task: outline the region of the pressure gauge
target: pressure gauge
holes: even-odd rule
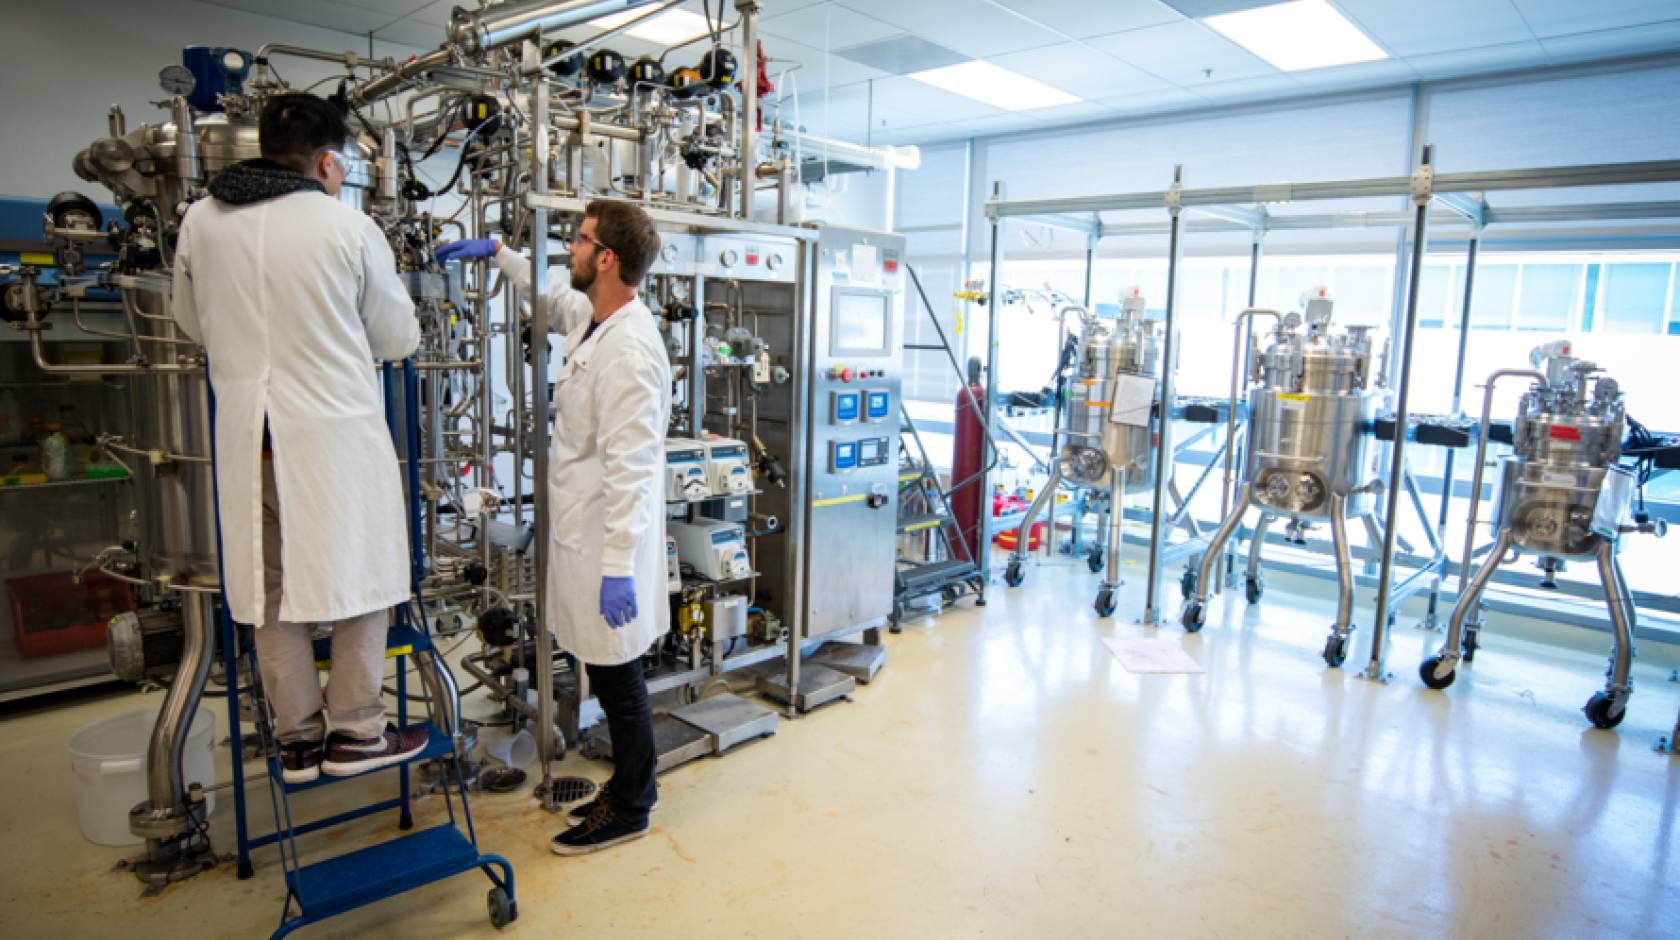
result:
[[[660,255],[663,260],[668,263],[673,262],[677,259],[678,253],[677,245],[672,244],[665,244],[661,250]]]
[[[771,253],[766,262],[768,270],[772,271],[776,271],[780,269],[784,262],[783,256],[778,253]]]
[[[721,264],[725,267],[731,267],[737,264],[739,260],[739,254],[734,248],[724,249],[720,257]]]
[[[182,65],[170,65],[163,68],[159,73],[158,77],[160,86],[167,96],[186,96],[191,94],[196,86],[196,80],[192,72]]]

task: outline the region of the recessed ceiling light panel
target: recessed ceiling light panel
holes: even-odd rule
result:
[[[1387,53],[1325,0],[1293,0],[1258,8],[1208,17],[1203,21],[1206,25],[1282,71],[1292,72],[1387,59]]]
[[[972,60],[963,63],[910,73],[907,77],[1012,112],[1017,112],[1076,103],[1082,99],[1032,79],[982,60]]]
[[[706,19],[699,15],[682,9],[673,9],[652,18],[626,31],[627,35],[662,45],[672,45],[701,36],[709,31]],[[617,27],[647,13],[645,7],[613,14],[592,20],[589,25],[605,30]]]

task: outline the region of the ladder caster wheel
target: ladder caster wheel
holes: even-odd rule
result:
[[[1098,573],[1103,569],[1104,555],[1102,549],[1095,549],[1087,556],[1087,562],[1089,570],[1093,573]]]
[[[1456,677],[1456,670],[1448,672],[1444,677],[1436,677],[1436,670],[1442,660],[1438,655],[1424,660],[1419,669],[1420,680],[1429,688],[1439,690],[1449,687],[1454,681]]]
[[[1329,668],[1339,668],[1346,660],[1346,638],[1337,634],[1332,634],[1327,640],[1322,656]]]
[[[1474,630],[1466,630],[1462,641],[1462,660],[1467,663],[1473,662],[1476,652],[1479,648],[1478,632]]]
[[[1181,623],[1186,632],[1195,633],[1201,630],[1205,620],[1205,609],[1200,602],[1192,602],[1185,607],[1181,617]]]
[[[248,861],[239,862],[237,869],[237,876],[238,880],[247,880],[253,877],[254,871],[252,864]]]
[[[487,894],[487,905],[490,921],[493,927],[499,930],[507,926],[517,920],[518,914],[517,906],[502,887],[494,887]]]
[[[1010,588],[1017,587],[1024,581],[1024,570],[1019,560],[1011,560],[1006,567],[1005,576],[1005,582]]]
[[[1249,605],[1257,604],[1263,595],[1264,586],[1262,581],[1257,578],[1250,578],[1245,581],[1245,596]]]
[[[1106,618],[1112,616],[1116,608],[1116,599],[1114,591],[1107,589],[1100,589],[1097,595],[1094,608],[1100,617]]]
[[[1197,576],[1195,571],[1187,568],[1182,574],[1179,583],[1182,597],[1186,600],[1190,599],[1194,593],[1197,580]]]
[[[1610,729],[1619,725],[1625,716],[1625,698],[1601,691],[1593,695],[1584,706],[1583,711],[1594,726],[1601,729]]]

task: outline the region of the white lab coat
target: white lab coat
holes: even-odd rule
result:
[[[587,664],[616,665],[634,660],[670,628],[665,560],[664,438],[671,410],[671,371],[664,343],[646,305],[636,299],[611,315],[584,341],[594,311],[588,297],[570,287],[567,269],[553,268],[545,284],[550,317],[556,330],[565,336],[565,360],[557,375],[547,486],[549,517],[546,621],[560,646]],[[633,622],[615,630],[599,615],[599,586],[604,576],[634,578],[638,616]],[[495,260],[523,297],[529,297],[530,261],[505,247]]]
[[[174,262],[173,315],[183,332],[207,348],[216,403],[216,459],[225,588],[234,620],[261,626],[265,610],[260,459],[265,414],[270,430],[283,545],[282,621],[333,621],[402,603],[409,594],[408,539],[400,471],[387,423],[374,361],[406,358],[418,348],[419,328],[386,240],[371,219],[324,194],[307,190],[238,207],[208,198],[192,205],[182,221]]]

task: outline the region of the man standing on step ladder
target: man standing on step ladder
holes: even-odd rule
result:
[[[555,419],[548,471],[549,541],[546,618],[560,646],[585,664],[590,685],[605,714],[613,747],[614,773],[597,798],[567,811],[573,826],[553,839],[552,850],[561,855],[583,855],[646,835],[657,795],[655,777],[657,758],[642,655],[670,627],[665,564],[664,439],[671,411],[671,371],[664,344],[648,307],[638,299],[637,290],[660,250],[660,238],[646,212],[632,204],[600,200],[589,204],[570,245],[570,278],[551,278],[545,286],[551,320],[566,338],[566,355],[555,385]],[[488,238],[459,241],[437,249],[436,259],[492,258],[523,297],[530,293],[530,260]]]
[[[345,118],[335,105],[310,94],[285,94],[269,99],[258,122],[261,157],[224,168],[183,218],[174,255],[173,315],[182,332],[207,348],[216,406],[216,472],[226,595],[235,621],[253,624],[262,682],[275,716],[284,780],[295,784],[328,775],[349,776],[397,763],[423,750],[427,735],[423,727],[394,728],[386,723],[382,687],[389,608],[409,598],[409,553],[399,466],[387,426],[374,361],[404,359],[418,348],[419,328],[385,237],[373,221],[337,198],[349,167]],[[324,702],[310,637],[316,622],[332,623],[332,662]]]

